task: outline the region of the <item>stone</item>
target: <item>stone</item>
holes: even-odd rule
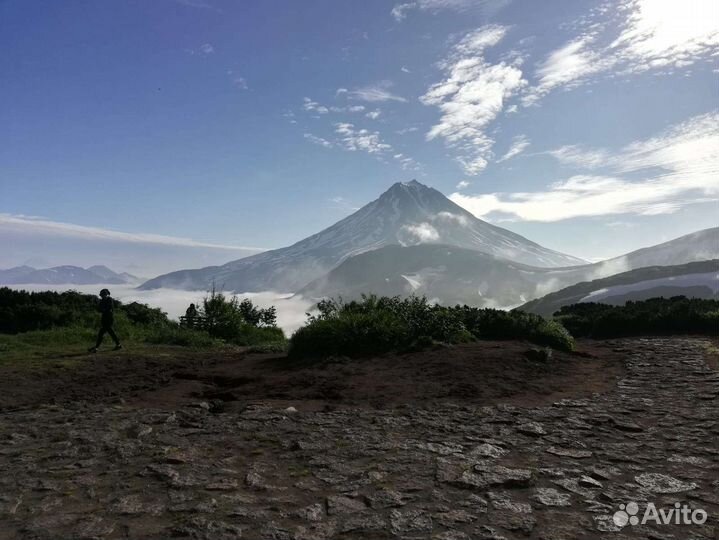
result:
[[[391,529],[394,534],[403,535],[410,533],[426,533],[431,531],[432,527],[432,519],[427,513],[420,510],[399,511],[395,509],[390,512],[390,521]]]
[[[562,448],[553,446],[549,446],[545,451],[551,454],[556,455],[562,457],[568,457],[576,459],[590,458],[593,454],[593,451],[579,449],[569,448]]]
[[[583,475],[578,480],[578,485],[585,487],[594,488],[601,488],[604,486],[600,482],[594,479],[589,476]]]
[[[563,493],[553,488],[546,488],[542,487],[537,489],[531,499],[546,506],[557,506],[559,507],[571,505],[571,496],[565,493]]]
[[[310,521],[321,521],[324,517],[325,513],[324,506],[319,503],[315,503],[298,510],[296,514],[301,518]]]
[[[651,492],[658,493],[676,493],[694,490],[698,487],[697,484],[684,482],[668,475],[657,473],[645,473],[634,477],[636,482]]]
[[[355,499],[341,495],[333,495],[326,498],[327,515],[348,514],[358,512],[365,510],[367,507],[361,500]]]
[[[547,434],[546,430],[540,423],[536,422],[525,422],[516,427],[516,431],[525,435],[535,437],[539,437]]]
[[[468,454],[469,457],[476,458],[498,458],[503,456],[507,454],[508,450],[492,444],[487,443],[483,443],[473,448]]]
[[[146,436],[153,432],[153,427],[145,424],[136,424],[128,429],[127,434],[129,438],[139,439]]]

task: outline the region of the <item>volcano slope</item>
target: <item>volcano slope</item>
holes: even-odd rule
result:
[[[308,365],[288,365],[286,357],[235,352],[194,352],[160,349],[53,360],[29,365],[0,363],[0,539],[128,538],[377,539],[384,538],[489,539],[716,538],[719,503],[719,375],[716,370],[716,342],[693,338],[649,338],[579,343],[579,354],[556,353],[544,363],[527,359],[528,344],[485,342],[419,353]],[[617,525],[612,516],[629,502],[669,509],[677,502],[709,513],[707,523],[688,525]]]

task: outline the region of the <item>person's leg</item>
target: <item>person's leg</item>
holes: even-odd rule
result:
[[[120,345],[120,342],[117,336],[112,327],[107,327],[107,332],[113,340],[115,344],[116,347]]]
[[[99,348],[103,340],[105,334],[107,330],[104,326],[101,326],[100,330],[99,330],[96,342],[95,349]]]

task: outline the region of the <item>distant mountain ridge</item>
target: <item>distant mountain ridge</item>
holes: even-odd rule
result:
[[[635,301],[662,296],[666,298],[680,295],[689,297],[709,299],[719,299],[719,258],[678,265],[644,267],[613,275],[608,277],[575,284],[529,302],[521,306],[522,310],[549,317],[564,306],[584,302],[595,302],[622,305],[628,301]]]
[[[266,290],[294,292],[327,273],[347,258],[390,245],[407,246],[423,244],[436,245],[442,244],[478,251],[492,256],[538,267],[554,267],[587,264],[583,260],[545,248],[517,234],[479,219],[450,200],[438,191],[413,180],[405,183],[396,183],[378,198],[342,220],[318,233],[287,247],[266,252],[218,266],[169,273],[147,281],[140,287],[147,290],[162,287],[189,289],[207,289],[214,283],[222,289],[238,292],[254,292]]]
[[[297,294],[312,299],[341,296],[349,300],[367,292],[392,296],[422,295],[444,304],[465,304],[488,307],[514,307],[577,283],[595,280],[633,270],[644,279],[652,273],[646,267],[656,260],[676,261],[681,264],[694,263],[696,256],[719,260],[719,227],[696,232],[658,245],[638,250],[619,257],[596,263],[564,268],[540,268],[522,264],[472,250],[466,250],[452,246],[425,245],[417,246],[389,246],[349,258],[328,273],[299,290]],[[712,263],[698,262],[701,267],[711,268]]]
[[[35,284],[61,285],[65,284],[80,285],[103,284],[129,284],[138,282],[139,278],[127,273],[117,273],[105,266],[99,265],[93,266],[86,269],[81,267],[69,265],[65,265],[42,269],[38,269],[28,266],[22,266],[0,271],[0,285]]]

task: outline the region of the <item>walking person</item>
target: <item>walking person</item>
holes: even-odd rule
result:
[[[105,333],[108,333],[115,343],[114,351],[120,350],[122,347],[117,336],[112,327],[114,322],[114,317],[113,313],[114,303],[110,295],[110,291],[107,289],[103,289],[99,292],[101,299],[98,308],[101,313],[101,327],[98,333],[96,345],[88,350],[92,353],[96,353],[103,340]]]

